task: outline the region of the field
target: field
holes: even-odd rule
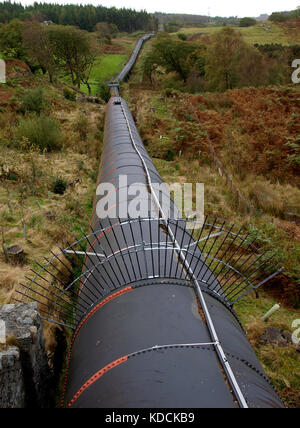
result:
[[[115,39],[112,40],[112,44],[104,47],[104,53],[98,57],[93,65],[89,81],[92,89],[92,95],[96,96],[98,87],[100,82],[106,83],[108,81],[119,73],[128,60],[134,48],[136,41],[140,34],[134,34],[130,37],[127,35],[121,35]],[[88,89],[86,85],[82,84],[80,89],[88,95]],[[69,78],[64,78],[64,80],[70,82]]]
[[[97,59],[93,66],[89,82],[92,87],[92,94],[96,96],[98,86],[100,81],[106,82],[110,80],[112,76],[116,76],[121,70],[125,64],[128,58],[127,54],[104,54]],[[81,90],[88,93],[86,85],[81,85]]]
[[[236,29],[242,33],[244,40],[250,44],[268,44],[277,43],[285,45],[300,43],[300,34],[296,40],[289,38],[281,27],[271,22],[268,22],[264,24],[272,29],[268,30],[260,24],[250,27],[244,28],[240,27]],[[211,35],[219,31],[223,27],[217,26],[206,26],[208,27],[194,28],[183,28],[177,33],[174,33],[174,35],[178,35],[178,33],[182,33],[186,34],[189,36],[197,34],[206,35]]]

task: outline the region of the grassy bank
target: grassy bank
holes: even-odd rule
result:
[[[127,61],[129,55],[123,54],[105,54],[96,59],[91,72],[89,82],[92,88],[92,95],[96,95],[98,87],[100,81],[106,82],[110,80],[112,76],[116,76],[120,72]],[[88,93],[87,85],[81,85],[81,90],[86,93]]]
[[[51,256],[51,251],[57,251],[58,246],[65,247],[67,240],[73,242],[76,236],[81,236],[81,230],[87,230],[92,211],[92,206],[101,151],[105,106],[86,104],[82,113],[83,105],[66,100],[63,95],[63,87],[59,85],[51,86],[46,78],[39,76],[30,76],[22,78],[8,79],[9,89],[0,94],[0,218],[1,246],[8,247],[14,245],[22,246],[25,256],[24,265],[14,265],[11,261],[7,261],[2,248],[0,254],[0,305],[10,302],[11,297],[20,282],[26,283],[25,276],[31,276],[30,269],[38,269],[37,262],[43,265],[46,257]],[[33,123],[39,123],[39,115],[31,112],[21,113],[25,94],[39,87],[43,92],[45,102],[41,116],[49,118],[60,131],[60,138],[57,146],[51,151],[45,152],[37,146],[29,146],[26,138],[22,140],[17,136],[17,130],[24,129],[34,129]],[[52,352],[55,345],[55,328],[47,324],[45,331],[47,351]],[[39,138],[41,145],[44,139]],[[57,190],[63,188],[62,192]]]
[[[285,45],[300,43],[300,37],[291,39],[284,31],[281,27],[276,24],[271,22],[268,22],[264,24],[271,29],[267,29],[260,24],[250,27],[240,27],[236,29],[241,32],[243,36],[244,40],[250,44],[272,44],[277,43]],[[174,33],[174,35],[178,35],[179,33],[183,33],[189,36],[196,35],[196,34],[203,35],[211,35],[219,31],[223,27],[217,26],[206,26],[208,27],[182,28],[178,33]]]

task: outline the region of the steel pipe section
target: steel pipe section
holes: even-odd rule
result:
[[[136,248],[143,243],[166,241],[166,231],[159,227],[159,221],[135,220],[132,224],[125,218],[99,220],[95,211],[91,226],[96,235],[93,249],[109,258],[109,262],[99,265],[84,285],[86,294],[101,287],[107,291],[103,298],[96,299],[95,304],[79,326],[75,336],[70,360],[66,399],[65,404],[71,407],[135,408],[206,407],[236,407],[236,399],[232,394],[226,382],[197,299],[190,282],[183,279],[179,273],[177,256],[169,252],[166,259],[160,256],[158,249],[145,249],[120,256],[125,244],[129,247]],[[283,407],[280,399],[268,380],[243,331],[233,311],[222,301],[221,296],[205,293],[205,299],[215,326],[220,336],[224,350],[249,407]],[[124,100],[113,97],[108,104],[103,152],[99,175],[99,183],[106,180],[116,185],[117,204],[121,204],[125,193],[118,188],[119,175],[128,175],[128,183],[140,182],[146,186],[145,172],[133,148],[127,124],[122,109],[126,111],[135,140],[147,163],[152,179],[162,183],[161,178],[146,151],[136,129],[133,119]],[[184,230],[177,226],[176,238],[179,242]],[[96,204],[103,197],[97,195]],[[149,208],[152,201],[149,193]]]
[[[191,243],[193,238],[189,233],[184,220],[176,220],[178,211],[167,189],[162,186],[156,193],[156,198],[160,201],[168,197],[170,201],[167,225],[162,219],[162,214],[155,203],[149,184],[148,174],[152,183],[164,184],[142,142],[126,102],[121,97],[112,97],[107,108],[103,151],[97,184],[110,183],[114,189],[95,196],[94,209],[90,230],[94,237],[88,244],[97,253],[97,257],[86,259],[84,268],[88,273],[82,282],[78,297],[82,306],[86,303],[86,294],[93,298],[94,304],[86,307],[86,314],[79,324],[73,338],[68,363],[64,405],[71,408],[237,408],[239,401],[231,387],[215,347],[220,344],[247,406],[253,408],[281,408],[283,404],[270,383],[247,338],[233,310],[222,297],[222,291],[216,279],[215,291],[211,292],[205,287],[207,276],[213,275],[199,252],[199,247],[195,248],[196,257],[186,255],[186,260],[196,275],[201,287],[211,320],[220,340],[218,344],[214,342],[190,276],[186,272],[175,248],[173,236],[182,248]],[[128,193],[128,188],[136,182],[140,191],[138,198],[146,204],[146,214],[141,218],[130,219],[129,205],[135,202],[136,195]],[[109,218],[99,219],[98,208],[112,191],[115,196],[111,210],[123,208]],[[127,69],[119,74],[122,78],[129,73]],[[127,182],[120,180],[122,176],[127,178]]]
[[[130,72],[135,64],[142,47],[145,41],[149,40],[154,34],[147,34],[139,39],[135,48],[128,62],[116,78],[117,81],[122,81],[126,79],[130,73]]]

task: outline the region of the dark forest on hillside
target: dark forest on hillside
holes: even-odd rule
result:
[[[147,31],[157,29],[157,20],[150,14],[145,11],[138,12],[131,9],[118,9],[114,7],[108,8],[101,6],[95,7],[91,5],[66,5],[39,3],[34,3],[34,5],[25,7],[19,3],[2,2],[0,5],[0,23],[9,23],[12,19],[46,21],[52,21],[56,24],[63,25],[73,25],[78,27],[83,30],[92,31],[98,22],[108,22],[117,26],[120,31],[131,32],[142,30]]]
[[[185,25],[194,24],[198,24],[199,26],[208,24],[212,22],[218,25],[239,25],[239,18],[235,17],[212,17],[205,15],[181,14],[167,13],[155,12],[154,15],[159,21],[159,22],[164,24],[168,22],[173,21],[184,23]]]

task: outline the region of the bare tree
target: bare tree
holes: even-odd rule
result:
[[[51,83],[53,83],[55,74],[57,70],[57,66],[54,54],[54,47],[51,41],[48,27],[44,25],[34,21],[28,21],[24,23],[23,36],[23,44],[31,60],[37,63],[44,71],[48,72],[49,78]]]
[[[101,47],[97,41],[91,35],[90,38],[90,44],[89,49],[84,52],[81,59],[80,64],[81,62],[81,67],[80,78],[82,83],[87,85],[88,90],[90,96],[92,92],[91,87],[89,81],[92,69],[96,59],[100,54],[102,51]]]
[[[73,84],[80,88],[81,82],[87,83],[89,79],[91,70],[95,60],[99,53],[96,42],[92,35],[86,31],[80,30],[74,27],[53,26],[49,27],[50,35],[50,39],[54,48],[54,53],[60,65],[71,78]]]

